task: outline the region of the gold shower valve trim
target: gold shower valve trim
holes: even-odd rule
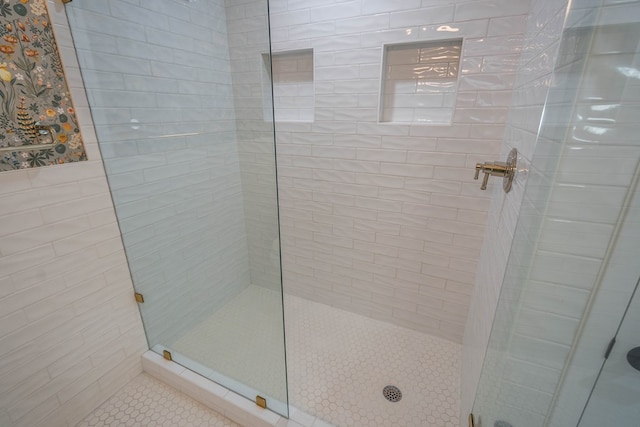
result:
[[[477,163],[475,167],[475,174],[474,179],[478,181],[480,172],[484,173],[484,176],[480,190],[486,190],[488,182],[489,176],[499,176],[503,177],[503,188],[506,194],[511,190],[513,180],[515,176],[517,165],[517,151],[514,147],[509,154],[506,162],[493,162]]]

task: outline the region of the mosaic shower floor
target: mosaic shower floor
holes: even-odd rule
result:
[[[338,426],[409,426],[458,427],[460,346],[452,342],[293,296],[285,295],[285,308],[289,394],[289,402],[294,407]],[[255,286],[250,286],[222,309],[203,322],[171,347],[204,365],[224,367],[223,373],[233,378],[269,388],[275,393],[283,389],[281,340],[271,334],[266,342],[263,325],[273,325],[266,330],[276,330],[279,323],[280,294]],[[387,401],[381,392],[386,385],[395,385],[402,391],[402,399],[398,402]],[[273,390],[273,383],[280,385]],[[276,316],[269,321],[268,315]]]
[[[239,425],[193,400],[175,389],[143,373],[134,379],[76,426],[77,427],[178,427],[182,426],[197,427],[240,427]]]
[[[238,391],[248,397],[256,396],[258,390],[264,397],[286,402],[286,376],[283,332],[282,301],[279,293],[265,288],[251,285],[217,311],[189,331],[170,346],[172,352],[177,352],[200,365],[192,365],[188,362],[181,361],[179,357],[174,357],[175,361],[229,388],[237,390],[239,384],[249,385],[253,390]],[[220,378],[215,372],[204,367],[214,367],[226,378]]]
[[[294,419],[304,427],[312,425],[314,416],[339,427],[356,427],[399,426],[458,427],[460,345],[449,341],[371,319],[297,297],[285,295],[289,397],[290,406],[297,408]],[[278,313],[265,307],[279,305],[279,294],[252,285],[215,314],[194,328],[171,348],[197,358],[199,363],[210,366],[224,366],[224,375],[241,380],[248,377],[253,385],[268,384],[275,377],[281,377],[282,356],[277,338],[265,343],[265,338],[256,325],[277,324],[277,318],[269,320],[267,313]],[[199,404],[163,383],[143,374],[135,379],[77,427],[154,426],[237,426],[233,422]],[[390,402],[383,397],[382,390],[387,385],[397,386],[403,394],[399,402]],[[259,369],[255,368],[256,354],[260,357]]]
[[[286,295],[285,310],[290,403],[299,409],[338,426],[407,426],[458,427],[460,354],[461,346],[449,341],[296,297]],[[402,393],[401,401],[391,402],[384,398],[382,390],[386,385],[396,385]]]

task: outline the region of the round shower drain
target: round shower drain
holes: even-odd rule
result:
[[[402,397],[402,393],[398,387],[392,385],[388,385],[383,388],[383,396],[388,400],[392,402],[396,402],[400,401]]]

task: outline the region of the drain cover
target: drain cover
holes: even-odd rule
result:
[[[402,397],[402,393],[398,387],[392,385],[388,385],[383,388],[383,396],[388,400],[392,402],[396,402],[400,401]]]

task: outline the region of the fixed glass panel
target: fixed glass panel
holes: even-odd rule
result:
[[[253,400],[258,394],[266,398],[269,409],[287,415],[287,402],[273,121],[262,118],[264,105],[271,107],[271,98],[263,100],[261,55],[246,57],[247,45],[256,44],[255,50],[269,53],[268,1],[243,2],[242,11],[222,0],[195,1],[143,0],[137,2],[77,0],[66,5],[89,103],[136,291],[145,297],[140,307],[150,348],[159,353],[169,350],[173,360]]]

